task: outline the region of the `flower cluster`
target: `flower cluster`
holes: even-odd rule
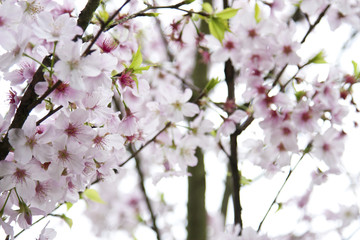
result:
[[[166,26],[163,32],[161,22],[153,21],[155,6],[126,1],[114,14],[106,11],[105,1],[88,24],[80,23],[74,2],[66,1],[62,4],[52,0],[0,0],[0,69],[4,79],[11,86],[9,108],[5,116],[0,115],[0,156],[0,224],[7,235],[14,237],[15,224],[25,229],[33,224],[33,215],[46,216],[63,203],[75,203],[94,183],[113,178],[119,183],[125,182],[131,170],[124,167],[131,159],[140,158],[143,169],[136,163],[140,184],[135,187],[143,191],[126,192],[120,197],[111,184],[99,190],[108,204],[92,208],[87,213],[97,226],[99,233],[106,225],[105,215],[113,222],[108,226],[109,231],[121,227],[132,233],[139,222],[151,225],[158,232],[144,184],[144,178],[156,183],[169,176],[190,176],[187,169],[198,164],[197,150],[223,152],[228,158],[237,160],[238,156],[233,147],[237,147],[237,138],[250,124],[258,126],[256,139],[247,139],[240,144],[245,151],[241,163],[248,162],[261,168],[268,179],[292,166],[292,162],[308,154],[319,160],[316,166],[328,175],[342,172],[341,159],[345,144],[344,118],[356,103],[352,98],[352,87],[360,79],[359,69],[354,61],[354,72],[350,74],[331,66],[326,78],[308,78],[308,66],[326,62],[321,51],[312,58],[303,57],[299,51],[308,36],[325,15],[332,31],[344,23],[359,28],[360,5],[354,1],[334,2],[329,0],[311,1],[276,0],[272,1],[234,1],[232,7],[221,11],[205,4],[199,12],[183,9]],[[213,102],[211,92],[219,81],[213,79],[203,86],[195,81],[197,65],[204,64],[209,66],[226,63],[225,82],[231,90],[222,102]],[[226,232],[217,222],[220,217],[215,220],[213,231],[209,228],[210,239],[269,239],[266,234],[258,234],[253,228],[236,225]],[[327,219],[344,218],[343,229],[359,214],[358,206],[342,206],[338,213],[327,212]],[[299,11],[311,26],[306,34],[299,34],[298,28],[302,22],[294,16]],[[156,211],[163,216],[174,209],[165,205],[165,200],[157,199]],[[52,239],[56,235],[52,228],[45,228],[38,239]],[[307,195],[299,201],[299,207],[306,205],[316,184],[311,184]],[[178,10],[182,5],[193,4],[196,10],[199,6],[191,0],[167,6]],[[202,32],[198,19],[208,22],[210,33]],[[160,233],[172,232],[170,226],[162,223]],[[140,16],[149,17],[150,21],[142,21]],[[147,215],[147,207],[152,215]]]

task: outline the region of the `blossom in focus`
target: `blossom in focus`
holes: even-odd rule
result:
[[[69,40],[73,39],[77,35],[82,35],[82,30],[77,24],[75,19],[70,17],[69,14],[63,14],[59,16],[54,19],[54,17],[51,13],[43,11],[38,16],[36,22],[33,26],[33,31],[40,39],[44,39],[48,42],[52,42],[64,40]]]

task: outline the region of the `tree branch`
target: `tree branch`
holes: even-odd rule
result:
[[[88,0],[87,4],[86,5],[79,15],[78,22],[77,20],[77,25],[83,29],[83,31],[85,31],[89,24],[92,18],[94,13],[98,7],[100,3],[101,0]]]
[[[20,104],[17,109],[13,120],[8,129],[8,131],[13,128],[22,128],[23,125],[33,108],[37,106],[40,103],[34,104],[39,96],[35,92],[35,86],[37,83],[45,81],[43,74],[44,67],[41,64],[38,69],[35,73],[32,80],[29,85],[21,99]],[[11,148],[8,137],[8,132],[0,144],[0,161],[4,160]],[[51,61],[49,56],[44,58],[42,64],[46,66],[50,66]]]
[[[205,201],[206,191],[206,178],[204,158],[204,154],[200,148],[198,147],[195,154],[198,162],[196,166],[192,167],[188,167],[188,172],[192,175],[188,177],[188,192],[187,215],[187,240],[207,240],[207,213]],[[202,62],[200,53],[196,51],[195,61],[195,65],[191,76],[194,86],[199,89],[205,89],[207,82],[208,65]],[[194,92],[191,101],[195,103],[202,97],[203,91],[199,92]],[[209,31],[206,23],[202,20],[199,27],[201,32],[208,33]],[[211,3],[211,0],[205,0],[204,2]]]
[[[321,20],[325,15],[328,9],[330,8],[331,4],[328,4],[326,8],[321,12],[317,19],[314,23],[315,24],[311,24],[307,32],[301,42],[301,44],[304,43],[307,37],[320,22]]]
[[[149,140],[136,151],[122,163],[118,166],[121,167],[123,167],[126,163],[136,156],[138,156],[136,155],[149,144],[154,141],[155,141],[156,138],[163,132],[168,128],[170,127],[172,123],[170,122],[168,122],[163,129],[160,130],[154,137]]]
[[[242,209],[240,201],[240,180],[241,176],[238,168],[237,143],[237,137],[242,131],[239,130],[230,135],[230,156],[229,161],[231,172],[233,189],[232,193],[234,212],[234,223],[239,224],[241,229],[239,234],[241,234],[243,227],[242,219],[241,215]],[[233,66],[231,60],[227,60],[225,64],[225,78],[228,88],[228,101],[235,101],[235,71]],[[246,127],[252,122],[251,118],[249,116]]]
[[[20,104],[17,109],[13,120],[8,129],[8,131],[13,128],[21,128],[32,110],[34,108],[41,103],[43,99],[56,89],[57,86],[53,86],[52,88],[47,90],[40,100],[35,92],[35,86],[37,83],[45,81],[43,74],[44,66],[51,66],[51,59],[49,55],[43,59],[42,63],[34,74],[33,78],[21,99]],[[95,2],[97,1],[99,2],[101,0],[89,0],[87,4],[84,9],[79,16],[78,22],[79,26],[85,29],[89,23],[90,19],[86,24],[87,19],[91,14],[90,20],[92,16],[91,10],[94,12],[96,8],[94,10]],[[0,161],[4,160],[11,148],[8,137],[8,134],[6,134],[3,140],[0,144]],[[59,85],[62,82],[58,81]],[[90,5],[92,6],[90,9]]]
[[[151,216],[152,225],[153,225],[152,227],[155,232],[157,236],[157,240],[161,240],[161,237],[160,232],[157,226],[156,219],[156,215],[155,215],[149,198],[147,194],[144,182],[145,182],[144,177],[143,170],[142,172],[140,160],[139,161],[138,157],[135,157],[136,167],[138,175],[139,175],[140,185],[141,190],[145,199],[146,204]]]
[[[132,0],[126,0],[124,4],[111,15],[105,23],[103,23],[95,36],[91,41],[89,45],[83,53],[82,56],[85,56],[90,54],[91,53],[91,49],[92,47],[95,43],[97,39],[98,39],[102,32],[104,32],[106,28],[115,18],[123,8],[126,4],[127,4]]]

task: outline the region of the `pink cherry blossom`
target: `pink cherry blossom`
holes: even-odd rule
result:
[[[228,118],[227,117],[219,128],[217,132],[217,138],[222,135],[222,136],[227,137],[234,132],[235,132],[236,128],[236,124],[239,124],[247,115],[244,111],[240,110],[236,110],[235,112],[231,114]]]
[[[49,144],[53,129],[49,126],[45,126],[41,125],[36,127],[36,116],[30,116],[25,123],[22,129],[13,128],[9,130],[9,141],[15,150],[14,149],[14,154],[15,160],[24,164],[28,163],[32,159],[32,155],[33,156],[43,163],[49,161],[52,155],[52,150]]]
[[[329,168],[334,169],[338,168],[340,160],[344,147],[344,142],[345,134],[344,132],[340,132],[333,128],[329,128],[324,134],[320,135],[320,134],[315,137],[313,143],[313,152],[314,156],[323,161],[327,164]]]
[[[47,12],[41,12],[38,16],[36,22],[38,23],[33,25],[33,31],[39,38],[44,39],[49,42],[59,41],[64,40],[71,40],[74,36],[82,34],[82,29],[76,25],[76,21],[74,18],[70,18],[69,14],[65,14],[58,16],[55,20],[51,13]]]
[[[90,143],[94,133],[91,128],[85,124],[88,119],[88,115],[86,111],[81,109],[79,109],[72,112],[65,114],[63,111],[56,120],[56,124],[57,130],[56,130],[60,135],[64,135],[67,137],[67,141],[75,141],[79,143]]]
[[[10,190],[15,187],[19,195],[26,201],[31,200],[35,195],[35,188],[36,184],[34,179],[37,173],[34,167],[30,164],[24,165],[20,163],[17,163],[5,161],[1,161],[0,164],[1,168],[0,169],[0,175],[2,178],[0,181],[0,191]]]
[[[98,76],[101,72],[98,65],[96,60],[90,56],[86,57],[81,57],[82,52],[83,50],[81,41],[74,42],[69,40],[60,42],[57,47],[57,54],[60,60],[55,64],[54,69],[57,76],[60,80],[70,83],[70,86],[78,90],[87,90],[85,83],[87,77],[91,77]]]

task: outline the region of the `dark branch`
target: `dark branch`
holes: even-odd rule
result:
[[[98,7],[100,3],[101,0],[89,0],[84,8],[79,15],[78,22],[77,20],[77,25],[83,29],[83,31],[85,31],[89,24],[92,18],[94,13]]]
[[[60,110],[63,106],[61,106],[63,105],[59,106],[55,109],[50,110],[45,116],[36,122],[37,127],[39,125],[48,118],[55,113]]]
[[[13,120],[8,130],[15,128],[22,128],[22,127],[33,108],[34,108],[40,103],[37,100],[38,96],[35,92],[35,86],[37,83],[45,81],[43,74],[44,66],[40,65],[33,78],[21,99],[20,105],[18,107]],[[6,134],[3,141],[0,145],[0,161],[4,160],[11,148],[8,137],[8,134]],[[46,66],[50,66],[51,61],[49,56],[44,58],[42,64]]]
[[[243,227],[242,219],[241,215],[242,209],[240,201],[240,175],[238,167],[237,138],[241,131],[239,130],[230,135],[230,154],[229,163],[231,171],[233,189],[232,193],[234,212],[234,223],[239,224],[241,229],[239,234],[241,234]],[[230,59],[225,64],[225,78],[228,89],[228,101],[235,101],[235,70]],[[244,130],[252,121],[250,117],[249,117],[247,122],[246,127],[244,125]],[[231,112],[227,113],[231,115]]]
[[[325,15],[328,9],[330,8],[331,4],[328,4],[326,8],[321,12],[317,19],[314,23],[315,24],[311,24],[307,32],[301,42],[301,44],[304,43],[307,37],[319,23],[321,20]]]
[[[90,54],[91,53],[91,49],[94,44],[101,34],[106,28],[115,18],[123,8],[126,4],[127,4],[132,0],[126,0],[126,2],[118,9],[111,15],[107,21],[101,25],[101,27],[95,36],[91,41],[89,45],[83,53],[82,56],[85,56]]]
[[[119,167],[123,167],[126,163],[136,156],[139,152],[149,144],[154,141],[155,141],[156,138],[163,132],[168,128],[170,127],[172,123],[170,122],[168,122],[163,129],[160,130],[154,137],[149,140],[142,146],[129,157],[126,161],[119,165]]]

